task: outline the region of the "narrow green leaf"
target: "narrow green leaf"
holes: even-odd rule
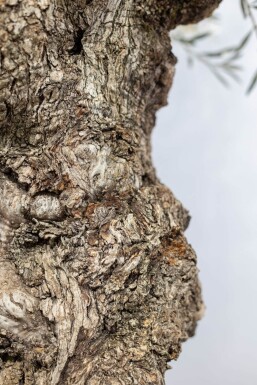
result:
[[[255,86],[257,82],[257,70],[253,77],[248,88],[246,92],[248,94],[250,94],[253,89]]]
[[[229,87],[229,83],[228,82],[223,75],[221,75],[218,71],[213,68],[209,67],[209,69],[212,73],[225,87]]]
[[[187,39],[182,37],[176,38],[175,36],[175,40],[181,43],[188,45],[194,45],[198,40],[206,38],[210,36],[212,34],[209,32],[207,33],[203,33]]]
[[[221,57],[226,54],[234,51],[234,47],[232,48],[227,48],[219,51],[207,52],[203,53],[203,56],[208,57]]]
[[[253,31],[251,29],[242,40],[241,42],[236,49],[236,51],[240,51],[247,43],[251,36]]]
[[[243,14],[245,18],[249,15],[248,5],[246,1],[244,0],[240,0],[240,3]]]
[[[227,75],[231,77],[232,79],[238,83],[240,83],[241,79],[239,75],[237,73],[238,70],[241,70],[241,68],[235,68],[225,67],[223,68]]]
[[[241,51],[245,46],[249,40],[251,36],[253,31],[252,30],[247,33],[238,46],[225,48],[219,51],[209,52],[207,52],[203,54],[204,56],[213,57],[220,57],[226,54],[228,54],[234,52],[236,53],[237,52]]]
[[[209,37],[212,34],[209,32],[205,32],[207,33],[203,33],[195,36],[190,39],[189,41],[193,44],[199,40]]]

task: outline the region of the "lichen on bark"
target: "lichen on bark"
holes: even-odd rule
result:
[[[171,51],[169,30],[179,24],[195,22],[209,15],[220,0],[145,0],[53,0],[1,0],[0,4],[1,42],[0,113],[1,126],[0,151],[0,385],[39,385],[162,384],[168,361],[177,358],[183,341],[193,334],[202,310],[202,299],[197,275],[196,256],[183,234],[189,222],[188,212],[166,187],[158,180],[151,161],[150,135],[155,122],[155,112],[167,103],[167,95],[172,82],[176,60]]]

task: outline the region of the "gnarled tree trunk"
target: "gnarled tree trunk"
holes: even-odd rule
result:
[[[163,384],[167,361],[177,358],[181,343],[193,333],[202,308],[195,254],[183,235],[189,221],[188,213],[165,186],[158,181],[151,161],[150,136],[155,120],[155,113],[166,101],[176,62],[171,50],[168,32],[177,25],[198,21],[212,12],[220,0],[1,0],[1,45],[0,112],[1,124],[0,151],[0,229],[1,237],[0,260],[0,385],[94,385]]]

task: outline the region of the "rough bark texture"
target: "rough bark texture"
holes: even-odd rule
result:
[[[150,136],[155,120],[155,111],[165,105],[176,61],[171,51],[168,30],[179,24],[195,22],[209,15],[218,4],[220,0],[52,0],[1,0],[1,45],[0,112],[1,126],[0,149],[0,228],[1,239],[0,258],[0,385],[93,385],[162,384],[167,361],[178,358],[181,343],[193,334],[202,306],[195,254],[183,235],[189,221],[188,213],[165,186],[158,181],[151,161]]]

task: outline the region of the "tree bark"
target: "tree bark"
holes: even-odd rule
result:
[[[168,91],[172,82],[176,60],[171,51],[168,31],[177,25],[195,22],[209,15],[218,4],[219,0],[23,0],[1,0],[1,43],[0,114],[1,126],[0,149],[0,355],[0,385],[93,385],[162,384],[168,361],[178,358],[181,343],[193,334],[203,307],[198,279],[195,254],[183,235],[189,221],[188,212],[166,187],[159,182],[151,161],[150,138],[157,110],[166,104]]]

